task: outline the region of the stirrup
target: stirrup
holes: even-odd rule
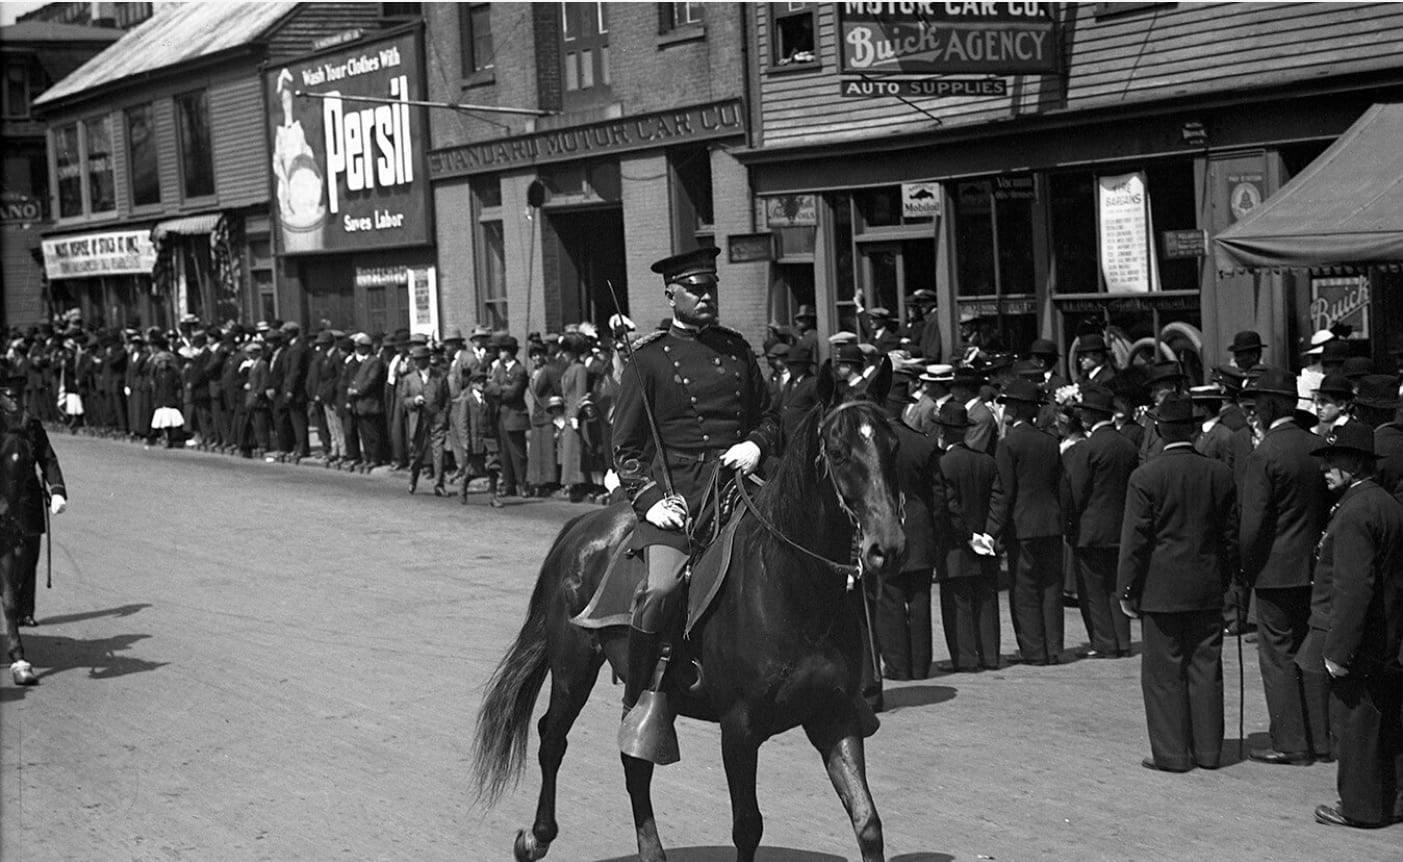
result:
[[[659,765],[667,765],[680,761],[680,756],[674,724],[675,717],[668,704],[666,694],[660,691],[646,690],[640,694],[636,704],[624,713],[618,733],[618,746],[623,754]]]

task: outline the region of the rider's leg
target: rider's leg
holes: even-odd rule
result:
[[[659,659],[664,631],[670,619],[671,608],[676,602],[687,556],[685,552],[665,545],[652,545],[645,548],[646,579],[635,596],[629,638],[629,656],[623,704],[626,710],[632,708],[642,691],[650,687],[653,673]]]

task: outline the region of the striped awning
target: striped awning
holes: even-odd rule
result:
[[[167,234],[189,235],[207,235],[214,231],[222,217],[222,213],[216,212],[212,213],[187,216],[158,222],[152,229],[152,239],[157,242]]]

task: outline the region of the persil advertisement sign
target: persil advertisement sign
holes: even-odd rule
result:
[[[840,42],[840,71],[844,74],[923,74],[978,73],[997,75],[1056,73],[1058,54],[1051,3],[1039,2],[837,2]]]
[[[405,102],[422,99],[420,34],[415,30],[268,67],[264,75],[270,113],[274,210],[281,253],[295,254],[423,245],[429,242],[428,180],[423,153],[428,142],[424,109]]]

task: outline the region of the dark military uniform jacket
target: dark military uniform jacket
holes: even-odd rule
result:
[[[1403,506],[1372,480],[1366,479],[1349,486],[1331,513],[1327,529],[1319,541],[1312,593],[1310,628],[1325,631],[1324,657],[1353,671],[1365,673],[1396,665],[1403,642]]]
[[[46,484],[49,493],[68,497],[61,469],[44,427],[39,420],[24,412],[8,419],[0,418],[0,432],[5,438],[4,450],[8,455],[5,473],[0,481],[4,485],[0,505],[0,540],[7,544],[17,535],[38,535],[45,532]],[[12,427],[3,427],[6,421],[14,423]]]
[[[1240,540],[1242,568],[1248,583],[1258,588],[1304,587],[1310,585],[1313,553],[1325,524],[1327,509],[1327,492],[1318,459],[1308,453],[1321,444],[1321,439],[1288,420],[1269,431],[1247,459],[1240,492]]]
[[[664,544],[688,551],[690,542],[683,532],[661,530],[643,520],[648,510],[667,495],[665,474],[669,475],[675,492],[686,499],[689,515],[697,517],[720,455],[737,443],[748,441],[758,445],[762,459],[776,448],[780,434],[779,406],[772,402],[764,374],[741,334],[716,324],[698,332],[674,326],[641,339],[633,348],[632,367],[624,369],[617,399],[612,438],[614,462],[620,480],[640,520],[635,545]],[[645,409],[645,396],[657,426],[664,453],[657,452]]]
[[[1117,594],[1143,611],[1165,613],[1220,610],[1234,567],[1236,532],[1233,479],[1229,467],[1195,451],[1188,442],[1168,444],[1157,456],[1134,471],[1129,479],[1120,541]]]

